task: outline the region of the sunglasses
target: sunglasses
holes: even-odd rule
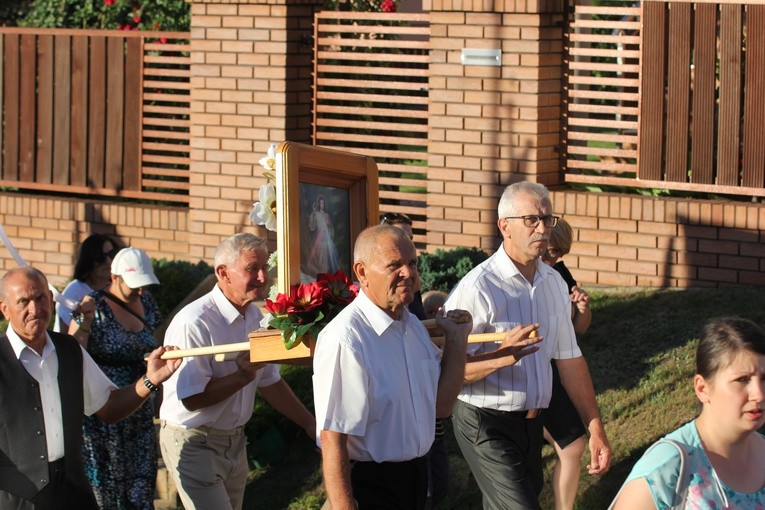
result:
[[[97,255],[94,259],[96,263],[100,264],[106,262],[107,258],[113,260],[114,258],[120,250],[119,248],[115,248],[108,252],[102,252]]]
[[[411,226],[412,222],[410,217],[403,213],[399,213],[392,212],[388,213],[385,213],[380,216],[380,224],[382,225],[400,223],[405,223]]]

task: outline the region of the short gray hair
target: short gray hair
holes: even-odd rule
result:
[[[354,263],[363,262],[368,263],[375,257],[375,251],[378,247],[380,238],[387,235],[392,237],[397,240],[405,240],[410,243],[412,242],[403,230],[397,227],[390,225],[380,225],[367,228],[360,233],[356,240],[354,247]]]
[[[7,297],[6,292],[7,281],[17,274],[25,274],[29,279],[36,280],[44,284],[47,289],[48,285],[47,277],[39,270],[30,266],[18,267],[8,270],[0,279],[0,300],[4,301]]]
[[[250,233],[238,233],[222,241],[217,248],[214,258],[214,268],[216,269],[221,266],[233,266],[242,252],[261,250],[268,253],[265,239]]]
[[[520,181],[506,187],[500,199],[498,206],[498,218],[503,218],[512,216],[516,216],[515,204],[517,195],[522,194],[529,194],[535,196],[540,202],[545,200],[551,203],[549,190],[542,184],[526,181]]]

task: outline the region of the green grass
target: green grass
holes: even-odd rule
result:
[[[594,477],[582,472],[577,509],[606,509],[636,460],[651,442],[695,416],[696,404],[691,385],[694,368],[695,341],[703,324],[712,317],[730,315],[747,317],[761,324],[765,323],[765,291],[761,288],[727,288],[723,289],[653,290],[604,289],[591,291],[594,317],[591,329],[579,340],[591,370],[600,407],[614,454],[611,470],[605,475]],[[280,460],[265,468],[255,470],[247,489],[245,509],[265,509],[313,510],[321,508],[322,494],[318,454],[303,442],[288,449]],[[438,508],[458,510],[481,509],[481,496],[448,429],[447,431],[452,480],[448,499]],[[540,498],[544,509],[553,509],[552,491],[547,483]],[[543,453],[547,466],[546,481],[554,460],[553,451],[547,446]],[[291,377],[310,379],[310,370],[290,368]],[[288,437],[294,438],[294,430],[284,424],[281,429]],[[588,456],[585,452],[584,467]]]

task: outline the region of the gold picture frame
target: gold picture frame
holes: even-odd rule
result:
[[[276,150],[277,236],[277,291],[288,292],[291,285],[315,279],[316,272],[334,272],[337,266],[343,268],[351,279],[355,279],[352,270],[353,243],[363,229],[378,223],[379,208],[378,169],[374,160],[367,156],[292,142],[282,142]]]

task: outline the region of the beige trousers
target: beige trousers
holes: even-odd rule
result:
[[[246,454],[246,437],[240,428],[232,431],[225,431],[203,427],[192,429],[185,429],[163,421],[160,431],[160,447],[163,459],[175,483],[184,506],[186,510],[241,510],[245,488],[249,470]]]

